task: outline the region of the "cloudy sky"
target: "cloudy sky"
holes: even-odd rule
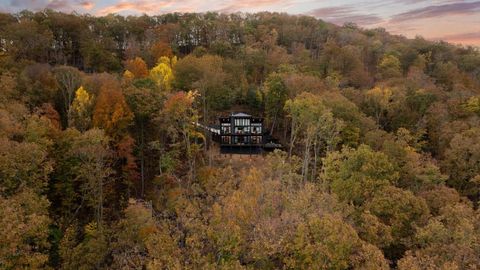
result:
[[[480,46],[480,1],[434,0],[367,0],[363,1],[347,0],[330,1],[326,0],[216,0],[209,1],[205,0],[87,0],[0,0],[0,11],[9,12],[16,12],[24,9],[37,10],[48,8],[66,12],[76,11],[82,13],[89,13],[93,15],[105,15],[109,13],[118,13],[123,15],[140,14],[145,13],[151,15],[172,12],[194,12],[215,11],[228,13],[237,11],[244,12],[272,11],[311,15],[333,23],[340,24],[347,22],[354,22],[366,28],[383,27],[395,34],[401,34],[411,38],[419,35],[432,40],[446,40],[452,42]]]

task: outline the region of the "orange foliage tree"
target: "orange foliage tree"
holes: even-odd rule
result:
[[[133,114],[127,104],[123,94],[120,90],[108,88],[105,84],[101,89],[94,109],[93,118],[93,126],[104,129],[108,135],[114,138],[121,136],[126,132],[126,128],[130,125],[133,119]]]
[[[138,178],[137,167],[135,162],[135,158],[133,154],[134,140],[128,135],[127,128],[132,124],[134,115],[128,105],[122,92],[116,87],[109,84],[104,84],[101,89],[93,112],[93,126],[104,129],[107,135],[111,136],[115,154],[117,170],[129,181],[133,181]],[[115,190],[115,188],[111,188],[110,191]]]
[[[142,58],[138,57],[134,58],[136,59],[133,59],[125,61],[125,69],[129,71],[133,74],[135,78],[144,78],[148,76],[148,68],[145,62]]]
[[[165,56],[170,58],[173,57],[173,53],[171,48],[167,43],[160,41],[151,46],[150,51],[151,54],[155,60],[155,61],[159,61],[157,60],[161,58],[159,57]]]

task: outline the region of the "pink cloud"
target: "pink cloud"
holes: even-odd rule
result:
[[[89,1],[82,1],[78,3],[80,4],[79,5],[83,8],[87,10],[91,10],[95,5],[93,2]]]
[[[141,0],[139,1],[123,1],[111,6],[108,6],[99,10],[97,13],[99,15],[106,15],[112,13],[118,13],[124,11],[131,11],[143,13],[149,13],[159,12],[161,8],[167,7],[167,6],[171,5],[171,1],[161,2],[153,0]]]
[[[264,7],[276,5],[277,6],[286,6],[290,4],[292,2],[289,0],[246,0],[242,1],[234,0],[235,1],[231,1],[218,10],[219,12],[230,13],[240,11],[247,9],[254,9],[260,7]]]
[[[314,16],[318,18],[332,23],[341,25],[347,22],[351,22],[356,23],[362,26],[372,25],[380,23],[384,21],[381,17],[375,14],[363,14],[359,13],[353,8],[349,6],[339,6],[333,7],[320,8],[312,10],[307,14]]]
[[[480,0],[475,2],[467,2],[447,4],[441,5],[429,6],[422,8],[412,10],[392,16],[391,22],[400,22],[421,19],[438,17],[450,15],[466,15],[480,13]]]
[[[455,34],[446,35],[434,38],[431,39],[433,40],[442,40],[447,41],[453,43],[470,44],[478,46],[480,46],[480,31],[476,32],[471,32]]]

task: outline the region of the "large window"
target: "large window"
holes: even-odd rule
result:
[[[234,120],[235,126],[249,126],[250,124],[250,119],[242,118],[237,118]]]
[[[244,127],[237,127],[236,125],[235,130],[235,134],[244,134]]]
[[[231,132],[231,124],[229,123],[222,123],[221,126],[221,130],[223,134],[230,134]]]
[[[262,124],[260,123],[252,123],[252,134],[262,134]]]
[[[222,126],[222,132],[225,134],[230,134],[231,132],[231,127],[229,126]]]

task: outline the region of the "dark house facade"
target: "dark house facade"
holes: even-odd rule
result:
[[[260,151],[264,143],[264,135],[263,118],[256,117],[243,113],[235,113],[227,117],[223,117],[219,119],[220,123],[220,144],[223,152],[255,152]]]

